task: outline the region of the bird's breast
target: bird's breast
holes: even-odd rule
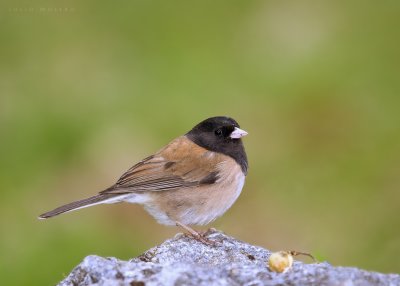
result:
[[[147,211],[157,219],[159,223],[170,225],[174,225],[176,221],[189,225],[205,225],[224,214],[233,204],[239,196],[242,190],[245,180],[245,176],[240,166],[230,157],[217,164],[218,179],[214,183],[179,189],[152,193],[153,197],[150,204],[144,204]]]

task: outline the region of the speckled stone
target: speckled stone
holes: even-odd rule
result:
[[[258,285],[334,285],[353,286],[387,285],[391,286],[400,285],[400,275],[394,274],[384,274],[347,267],[335,267],[325,262],[321,263],[305,264],[296,260],[292,268],[285,273],[276,273],[269,270],[267,263],[270,254],[268,250],[242,242],[217,231],[210,231],[206,234],[209,239],[217,242],[216,246],[207,246],[189,237],[179,235],[147,251],[141,255],[128,261],[122,261],[115,258],[105,258],[93,255],[86,257],[58,286],[77,285],[81,286],[94,285],[106,285],[115,286],[119,285],[136,286],[169,285],[222,285],[245,285],[249,286]]]

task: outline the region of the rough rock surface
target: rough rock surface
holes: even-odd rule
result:
[[[296,260],[292,268],[285,273],[276,273],[269,270],[267,263],[270,254],[268,250],[242,242],[217,231],[210,231],[206,234],[209,239],[217,242],[215,246],[207,246],[187,236],[179,235],[149,250],[143,254],[129,261],[122,261],[115,258],[105,258],[92,255],[85,258],[59,285],[63,286],[70,285],[127,285],[131,286],[172,285],[306,285],[341,285],[345,286],[360,285],[366,286],[371,285],[400,285],[400,275],[394,274],[383,274],[361,270],[356,268],[342,267],[334,267],[325,262],[319,263],[305,264]]]

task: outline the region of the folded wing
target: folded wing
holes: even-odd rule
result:
[[[175,189],[185,187],[192,187],[207,184],[213,184],[219,179],[219,171],[217,170],[218,162],[223,155],[213,154],[192,142],[185,137],[179,137],[154,155],[146,158],[132,167],[120,177],[116,184],[107,190],[100,192],[100,194],[120,194],[133,192],[154,191],[161,191]]]

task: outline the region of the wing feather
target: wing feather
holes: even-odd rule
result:
[[[212,184],[216,182],[218,178],[218,172],[217,168],[219,161],[223,160],[220,154],[209,154],[210,152],[192,142],[184,136],[176,139],[154,155],[148,157],[132,167],[125,173],[120,178],[114,186],[100,193],[107,194],[113,193],[117,194],[134,192],[170,190],[185,187],[191,187],[206,184]]]

